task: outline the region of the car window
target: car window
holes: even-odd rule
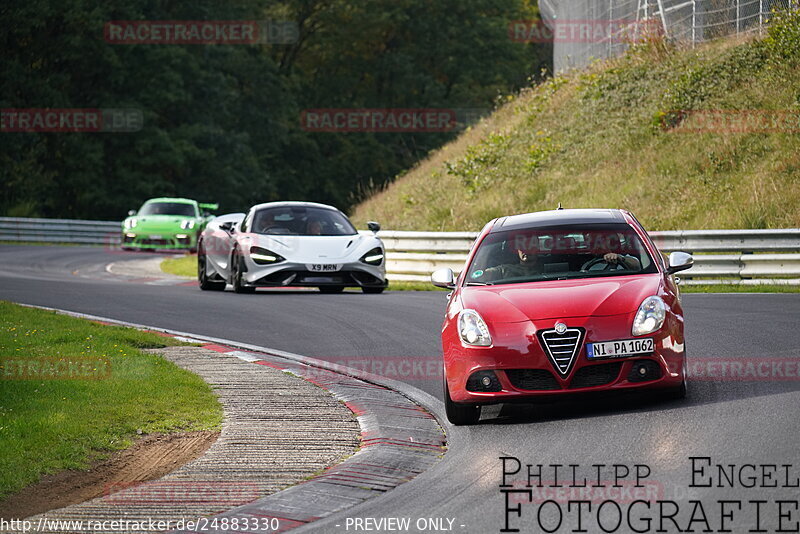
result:
[[[576,225],[542,228],[526,228],[490,233],[480,244],[465,277],[466,283],[493,284],[532,282],[544,280],[616,276],[657,272],[657,268],[636,232],[626,224],[611,224],[586,226]]]
[[[330,236],[355,235],[357,232],[348,219],[340,212],[334,210],[321,208],[298,206],[284,206],[286,207],[265,208],[255,213],[250,231],[261,234],[272,235]]]
[[[145,204],[138,213],[138,215],[173,215],[195,217],[198,215],[195,207],[193,204],[173,202],[151,202]]]

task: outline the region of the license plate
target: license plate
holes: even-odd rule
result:
[[[641,338],[635,339],[621,340],[586,344],[587,352],[588,359],[616,358],[636,355],[648,354],[654,352],[654,342],[652,338]]]
[[[335,272],[340,269],[340,265],[334,264],[308,264],[307,267],[309,271],[314,272]]]
[[[162,239],[162,235],[150,235],[150,239],[156,240],[160,240]]]

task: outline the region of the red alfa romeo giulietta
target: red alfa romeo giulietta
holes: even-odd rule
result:
[[[435,285],[452,289],[441,331],[445,373],[444,389],[447,417],[456,426],[478,422],[482,405],[531,400],[538,397],[613,390],[656,389],[681,398],[686,392],[686,376],[683,313],[674,274],[693,266],[691,255],[674,251],[667,262],[635,217],[627,211],[606,209],[561,209],[550,211],[504,217],[488,222],[474,243],[463,270],[456,279],[451,269],[437,270],[431,277]]]

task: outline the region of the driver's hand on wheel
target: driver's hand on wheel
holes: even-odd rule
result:
[[[605,254],[603,258],[607,263],[614,264],[614,265],[618,264],[620,260],[620,256],[618,254],[609,252]]]

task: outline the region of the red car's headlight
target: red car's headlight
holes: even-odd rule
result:
[[[660,329],[663,325],[666,315],[666,305],[660,297],[656,296],[651,296],[644,299],[639,308],[634,319],[632,327],[632,336],[639,336],[652,333]]]
[[[458,331],[463,344],[473,346],[490,346],[492,343],[492,339],[486,324],[479,314],[475,310],[469,309],[465,309],[460,312],[458,320]]]

